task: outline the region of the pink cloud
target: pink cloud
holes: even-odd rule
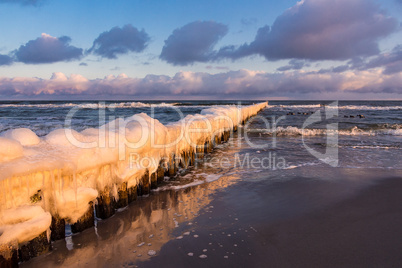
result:
[[[172,77],[161,75],[149,75],[143,78],[131,78],[124,74],[117,76],[110,75],[102,79],[96,79],[90,80],[80,75],[74,74],[69,77],[62,73],[54,73],[50,79],[30,78],[21,77],[11,78],[0,78],[0,98],[7,99],[35,98],[40,99],[68,99],[74,98],[103,99],[118,98],[122,97],[132,99],[192,99],[196,98],[211,99],[268,99],[273,97],[278,98],[306,98],[325,99],[332,96],[342,98],[355,97],[362,93],[374,94],[372,98],[400,98],[402,94],[402,72],[387,75],[383,74],[382,69],[373,69],[362,71],[349,71],[340,73],[334,72],[307,72],[299,70],[280,73],[270,73],[259,71],[243,70],[231,71],[215,74],[210,74],[202,72],[180,72]]]

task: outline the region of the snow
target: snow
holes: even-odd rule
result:
[[[15,209],[11,209],[1,212],[0,217],[0,245],[12,243],[12,242],[16,241],[20,244],[31,240],[38,236],[42,233],[48,230],[51,223],[51,215],[49,212],[45,212],[40,206],[22,206]]]
[[[20,142],[21,145],[26,146],[36,145],[40,142],[40,138],[31,130],[27,128],[19,128],[17,129],[9,130],[3,133],[2,134],[3,137],[14,140]]]
[[[17,141],[10,139],[2,137],[0,137],[0,149],[1,147],[0,154],[0,160],[1,162],[10,160],[23,156],[23,148],[21,144]]]

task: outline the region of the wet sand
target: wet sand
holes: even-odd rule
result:
[[[173,240],[164,245],[158,255],[147,261],[134,263],[140,267],[402,267],[402,177],[384,178],[362,184],[342,181],[335,182],[311,180],[304,178],[295,178],[289,181],[273,183],[263,182],[241,182],[218,194],[205,213],[197,217],[197,225],[191,233],[199,236],[195,239],[190,236],[177,240]],[[182,228],[174,231],[177,235],[193,228]],[[193,252],[193,257],[187,254]],[[201,255],[207,256],[204,260]]]
[[[399,170],[321,169],[304,168],[281,172],[287,179],[267,179],[263,176],[252,180],[238,174],[222,177],[215,181],[184,189],[153,192],[150,196],[141,198],[105,221],[99,221],[96,227],[53,243],[53,250],[49,253],[22,264],[22,267],[296,267],[402,267],[402,174]],[[315,173],[315,177],[305,175]],[[323,173],[327,176],[324,180]]]

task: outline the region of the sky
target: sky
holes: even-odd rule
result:
[[[144,100],[252,99],[261,100],[311,99],[316,100],[402,100],[402,0],[269,0],[249,0],[245,1],[221,0],[181,0],[173,1],[137,0],[0,0],[0,100],[107,100],[111,99]]]

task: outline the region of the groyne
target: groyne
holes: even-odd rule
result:
[[[68,129],[57,129],[41,139],[28,129],[15,129],[3,134],[0,138],[0,212],[0,267],[12,267],[21,262],[44,253],[51,249],[50,241],[65,238],[65,225],[70,224],[72,232],[80,232],[93,226],[95,217],[105,220],[115,213],[116,209],[124,207],[136,200],[137,196],[146,195],[167,177],[175,176],[178,170],[192,166],[206,154],[211,152],[216,145],[228,141],[235,131],[251,117],[267,106],[267,102],[246,106],[213,106],[195,115],[189,115],[178,121],[165,125],[145,114],[137,114],[125,119],[116,119],[98,128],[89,128],[81,132]]]

